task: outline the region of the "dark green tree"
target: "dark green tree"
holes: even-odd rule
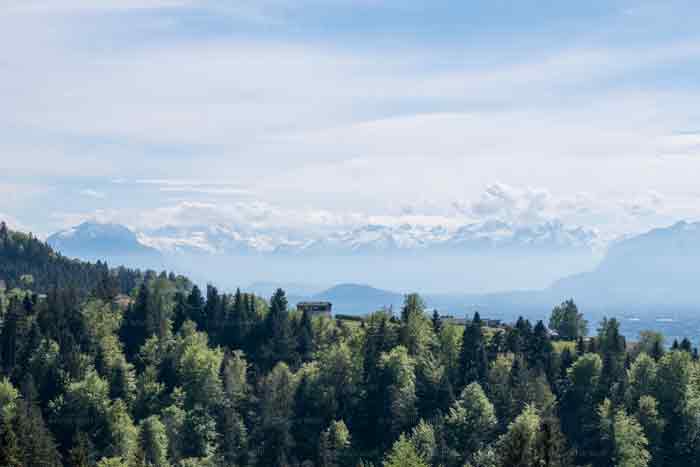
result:
[[[461,382],[462,388],[474,381],[484,385],[487,380],[488,364],[481,319],[479,313],[475,312],[474,316],[471,322],[467,323],[464,331],[460,356],[460,370]]]
[[[147,322],[149,314],[152,312],[151,307],[151,293],[147,284],[143,283],[140,287],[135,301],[126,311],[120,332],[120,338],[124,345],[124,350],[127,357],[130,361],[135,361],[139,350],[146,340],[148,336]]]
[[[556,331],[562,339],[569,340],[575,340],[586,335],[588,324],[572,299],[570,299],[557,306],[552,311],[549,323],[549,328]]]

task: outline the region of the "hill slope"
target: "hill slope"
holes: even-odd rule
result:
[[[40,293],[46,293],[52,288],[74,287],[80,292],[85,293],[92,292],[108,271],[107,265],[101,262],[91,263],[70,259],[56,252],[47,244],[29,235],[7,229],[4,223],[0,223],[0,280],[4,281],[8,288],[14,288],[24,284],[30,287],[33,291]],[[129,291],[135,284],[139,274],[125,268],[119,268],[116,272],[118,286],[121,291]],[[26,276],[31,276],[31,283],[27,282]]]
[[[575,296],[592,304],[629,305],[698,306],[700,302],[700,294],[697,289],[697,279],[700,275],[700,223],[679,222],[669,227],[655,229],[643,234],[622,240],[612,245],[602,262],[594,271],[569,277],[556,282],[552,287],[552,291]]]
[[[385,307],[392,307],[395,309],[399,309],[403,301],[403,295],[398,293],[375,288],[368,285],[352,284],[340,284],[311,297],[314,300],[325,301],[329,301],[333,303],[333,310],[335,313],[350,314],[363,314],[372,312]]]

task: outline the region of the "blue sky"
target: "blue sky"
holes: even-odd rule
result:
[[[239,212],[272,223],[302,223],[312,228],[382,219],[388,221],[459,222],[493,216],[522,224],[555,218],[618,235],[685,218],[700,219],[700,191],[696,179],[700,149],[700,5],[691,1],[495,1],[267,0],[230,2],[201,0],[6,0],[0,4],[0,162],[0,214],[17,225],[44,234],[85,219],[113,220],[137,227],[186,222],[246,222]]]

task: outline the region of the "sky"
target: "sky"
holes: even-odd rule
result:
[[[700,4],[695,1],[562,1],[271,0],[0,0],[0,217],[42,236],[88,219],[119,222],[140,230],[173,224],[244,223],[324,230],[371,222],[457,224],[494,218],[524,225],[554,219],[599,230],[608,239],[683,220],[700,220],[700,39]]]

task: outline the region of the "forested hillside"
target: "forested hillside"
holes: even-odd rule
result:
[[[50,246],[29,234],[9,230],[4,222],[0,222],[0,280],[4,281],[7,288],[28,287],[38,293],[45,293],[54,288],[70,288],[82,295],[93,290],[109,276],[108,266],[104,262],[91,263],[73,260],[56,253]],[[142,278],[142,273],[121,267],[113,271],[111,281],[118,292],[129,292]]]
[[[223,294],[211,285],[203,291],[183,277],[153,272],[141,273],[66,260],[35,239],[2,229],[0,276],[10,287],[0,294],[0,350],[2,374],[0,381],[0,466],[259,467],[286,466],[352,467],[541,467],[590,466],[595,467],[700,466],[700,363],[688,340],[665,348],[662,336],[649,331],[637,343],[625,342],[616,319],[606,319],[589,339],[587,323],[572,300],[553,309],[550,322],[533,324],[523,317],[511,325],[487,328],[477,313],[464,327],[427,311],[419,295],[408,295],[398,316],[384,309],[361,320],[346,321],[291,311],[284,292],[278,289],[268,301],[247,293]]]

